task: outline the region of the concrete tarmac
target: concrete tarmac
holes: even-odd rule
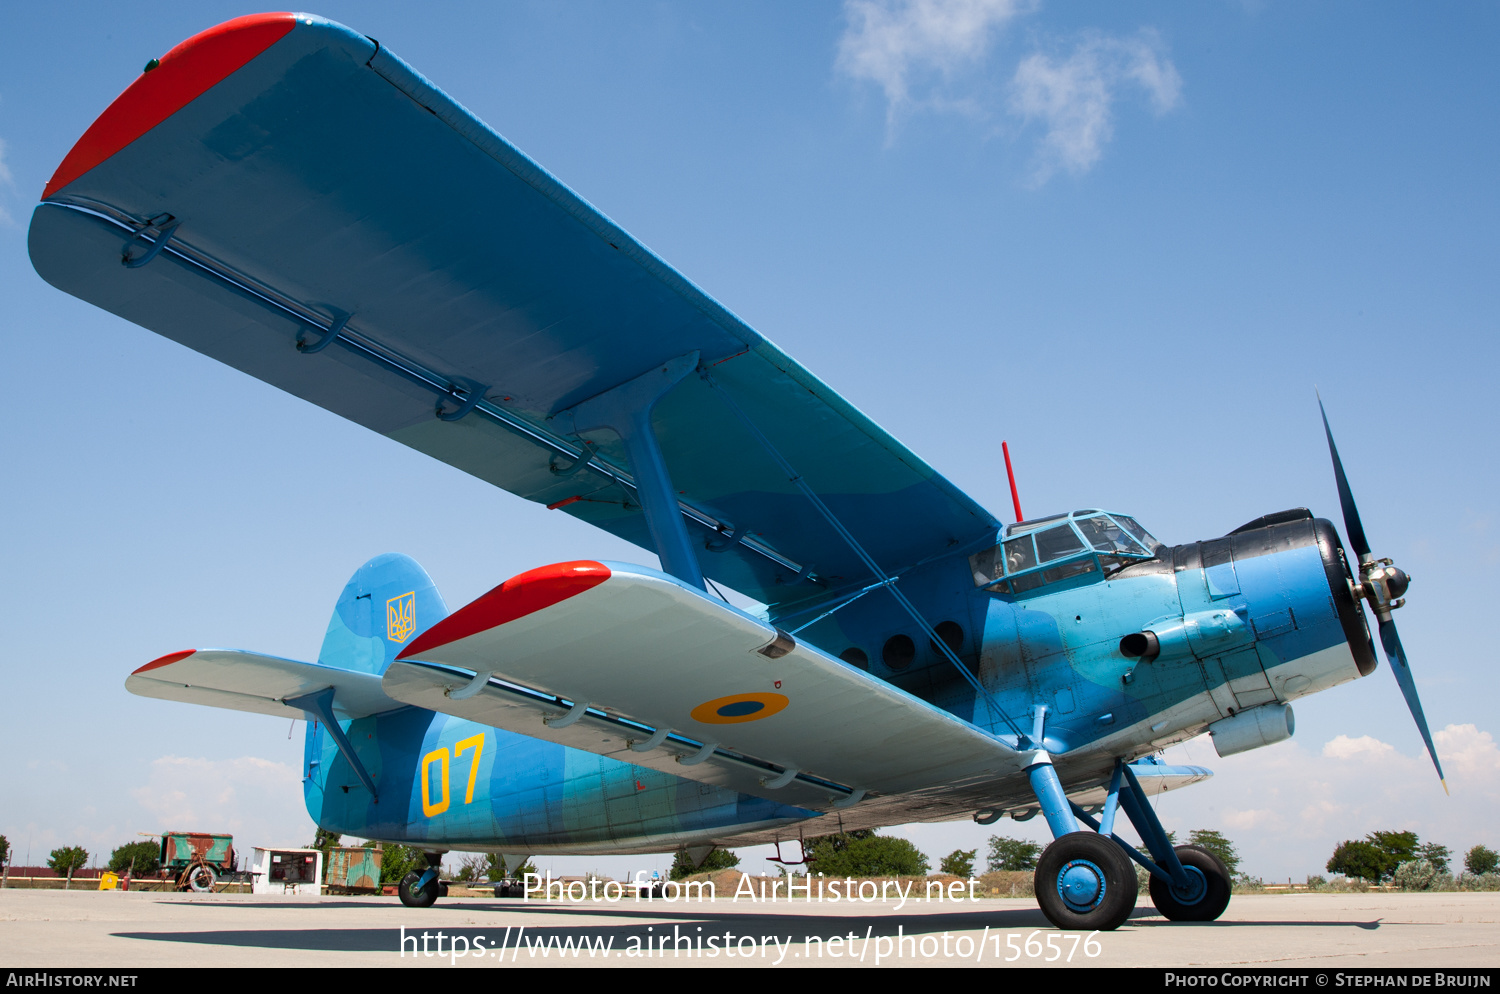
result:
[[[1207,924],[1168,923],[1144,898],[1129,924],[1112,933],[1064,933],[1051,928],[1031,900],[839,902],[717,900],[552,902],[451,897],[426,910],[405,909],[395,898],[159,894],[0,890],[0,967],[409,967],[450,970],[574,966],[1035,966],[1069,968],[1096,966],[1342,968],[1420,967],[1456,970],[1500,967],[1500,893],[1239,895],[1218,922]]]

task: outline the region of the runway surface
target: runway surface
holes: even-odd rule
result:
[[[399,966],[447,970],[575,966],[774,966],[869,967],[916,966],[1191,966],[1492,968],[1500,964],[1500,893],[1240,895],[1216,923],[1195,925],[1166,922],[1144,899],[1130,922],[1116,932],[1088,935],[1053,930],[1030,900],[1005,899],[848,903],[730,900],[553,902],[452,898],[425,910],[406,909],[394,898],[213,896],[0,890],[0,967],[313,966]]]

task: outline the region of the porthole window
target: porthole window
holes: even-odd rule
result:
[[[882,659],[886,666],[894,670],[903,670],[909,666],[914,659],[916,654],[915,644],[911,638],[904,634],[898,634],[889,638],[885,643],[882,650]]]
[[[859,669],[867,671],[869,666],[868,654],[862,649],[855,647],[849,647],[840,654],[840,658],[847,663]]]
[[[956,654],[960,653],[964,638],[964,630],[959,624],[950,620],[941,622],[935,626],[934,630],[941,640]],[[933,652],[941,655],[941,649],[936,643],[932,643]]]

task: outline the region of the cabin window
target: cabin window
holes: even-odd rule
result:
[[[884,645],[882,651],[882,659],[886,666],[893,670],[903,670],[908,667],[915,658],[916,650],[915,644],[911,638],[904,634],[897,634],[889,638]]]
[[[840,654],[840,658],[847,663],[861,670],[868,670],[868,654],[863,650],[856,647],[849,647]]]

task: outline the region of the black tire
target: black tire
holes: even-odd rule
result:
[[[435,877],[423,888],[418,890],[417,885],[421,878],[420,874],[411,872],[404,877],[398,886],[398,895],[404,906],[415,908],[426,908],[432,906],[438,898],[440,888],[439,883]]]
[[[1132,863],[1116,842],[1091,832],[1073,832],[1058,838],[1043,852],[1034,875],[1034,885],[1039,905],[1047,918],[1061,930],[1112,931],[1127,921],[1135,906],[1138,886]],[[1097,888],[1082,901],[1077,900],[1078,885],[1091,883]]]
[[[449,891],[449,883],[440,881],[439,884],[439,891],[438,896],[444,898],[448,897]]]
[[[1188,903],[1175,893],[1171,883],[1152,875],[1149,884],[1149,893],[1155,907],[1163,916],[1173,921],[1207,922],[1218,919],[1226,908],[1231,896],[1231,876],[1222,861],[1210,851],[1199,846],[1188,845],[1176,847],[1175,852],[1189,874],[1202,873],[1206,887]]]
[[[212,893],[217,882],[217,878],[213,868],[202,864],[190,868],[186,876],[186,884],[189,891],[197,893]]]

